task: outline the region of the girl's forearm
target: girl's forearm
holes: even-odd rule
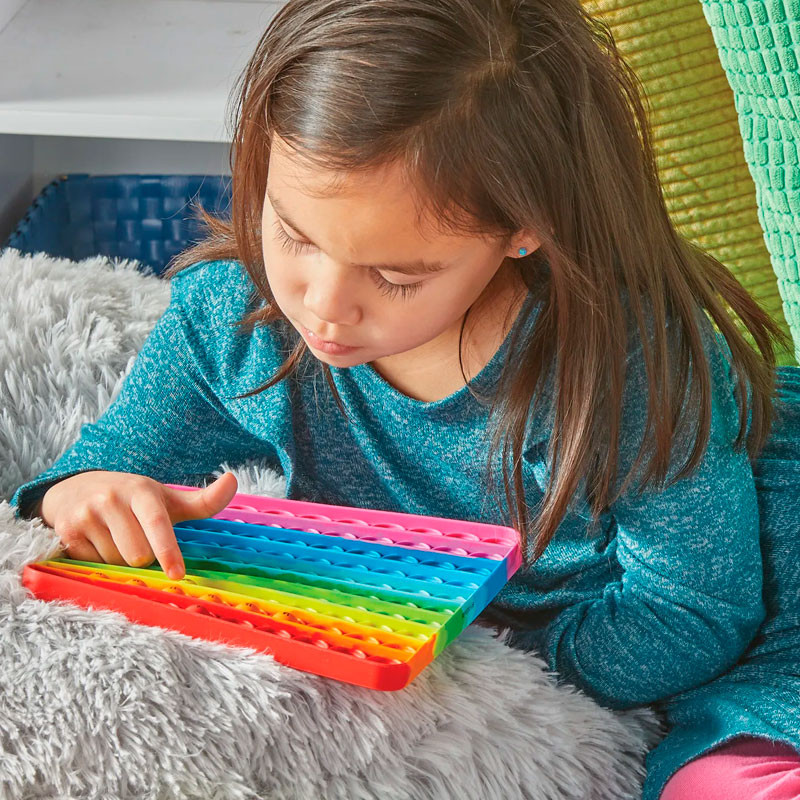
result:
[[[651,703],[699,685],[726,671],[738,660],[755,635],[765,615],[762,593],[763,577],[759,536],[760,528],[756,488],[747,451],[735,452],[727,439],[713,436],[696,472],[669,487],[622,499],[610,507],[616,529],[616,558],[622,570],[621,578],[605,586],[601,597],[577,603],[562,610],[538,636],[539,648],[551,668],[609,707],[622,708]]]

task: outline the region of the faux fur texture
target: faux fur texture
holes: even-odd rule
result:
[[[510,649],[490,630],[472,625],[405,690],[385,694],[328,680],[279,665],[268,655],[193,639],[178,633],[133,624],[117,613],[35,600],[19,582],[23,565],[55,555],[59,544],[54,532],[39,522],[17,521],[7,501],[17,486],[47,467],[112,400],[145,337],[168,303],[169,285],[137,270],[134,263],[95,258],[78,263],[5,249],[0,258],[0,429],[0,798],[88,798],[330,800],[427,800],[446,798],[493,800],[613,800],[639,797],[645,753],[661,738],[658,720],[648,708],[618,714],[603,708],[567,684],[558,685],[539,657]],[[282,496],[283,477],[258,464],[219,466],[237,473],[241,491]]]

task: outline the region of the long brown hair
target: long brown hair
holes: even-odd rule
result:
[[[540,305],[534,327],[506,364],[492,410],[494,426],[489,463],[500,447],[505,499],[521,534],[528,564],[542,555],[584,479],[594,520],[629,486],[651,443],[644,435],[634,464],[615,494],[621,413],[631,329],[641,347],[649,388],[646,434],[654,422],[654,449],[638,488],[664,483],[687,389],[697,433],[692,453],[670,483],[688,475],[702,458],[710,435],[711,373],[701,331],[701,314],[715,323],[730,348],[740,415],[736,449],[746,441],[751,459],[761,450],[771,425],[775,359],[772,338],[788,347],[787,337],[723,264],[677,235],[666,210],[649,133],[646,98],[635,74],[620,55],[607,24],[588,15],[577,0],[289,0],[271,20],[237,86],[231,155],[232,197],[230,220],[200,212],[210,231],[207,239],[178,255],[167,275],[199,261],[236,258],[245,266],[264,304],[238,322],[244,328],[285,318],[272,297],[265,275],[260,232],[271,139],[275,133],[324,169],[365,170],[401,159],[428,207],[450,230],[509,236],[521,230],[535,231],[542,247],[514,262]],[[542,398],[550,375],[552,432],[546,451],[551,475],[534,522],[530,521],[522,483],[521,456],[527,420]],[[299,336],[295,349],[261,392],[293,373],[308,348]],[[342,409],[328,366],[323,365],[327,382]],[[748,330],[759,352],[746,341],[740,328]]]

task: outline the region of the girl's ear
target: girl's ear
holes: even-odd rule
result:
[[[517,258],[529,255],[540,247],[541,243],[540,239],[531,233],[521,231],[513,237],[506,253],[506,257]]]

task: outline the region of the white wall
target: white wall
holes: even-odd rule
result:
[[[0,135],[0,245],[7,238],[29,205],[33,196],[33,183],[31,175],[34,148],[31,137],[11,135]]]
[[[92,136],[95,130],[91,125],[76,131],[77,136],[62,136],[60,125],[54,124],[53,135],[40,135],[27,128],[20,133],[0,133],[0,246],[7,237],[39,191],[57,176],[70,173],[107,174],[185,174],[230,175],[229,143],[214,141],[185,141],[181,135],[171,140],[106,138]],[[238,28],[255,16],[260,22],[251,35],[261,29],[261,18],[271,15],[275,3],[268,0],[214,0],[237,12],[232,17],[233,32],[229,31],[219,39],[234,54],[250,49],[240,40]],[[183,99],[187,96],[201,109],[213,101],[222,107],[228,92],[227,81],[236,72],[229,63],[231,57],[228,53],[212,70],[223,86],[206,95],[195,97],[196,88],[191,81],[184,86],[179,83],[184,71],[180,59],[172,80],[178,82],[177,96]],[[0,0],[0,32],[7,28],[13,19],[19,20],[28,0]],[[44,23],[45,41],[59,42],[59,27]],[[12,99],[19,88],[19,76],[14,72],[6,83]],[[169,5],[173,12],[194,13],[185,9],[192,3],[182,2]],[[61,6],[61,0],[45,0],[44,8],[56,8]],[[26,75],[26,64],[19,60],[10,66]],[[131,88],[122,82],[118,92],[124,96]],[[139,0],[118,0],[116,6],[130,2],[132,8]],[[209,12],[207,0],[198,0],[197,5]],[[130,128],[121,128],[122,134],[138,135]],[[59,110],[57,105],[50,109],[55,115]],[[227,8],[219,17],[227,19]],[[103,3],[99,1],[95,5],[102,9]]]
[[[32,162],[32,144],[21,137],[0,134],[0,244],[4,241],[29,204],[32,188],[30,169]],[[25,4],[26,0],[0,0],[0,32]]]
[[[2,30],[6,25],[22,7],[25,4],[26,0],[0,0],[0,30]]]
[[[33,190],[35,194],[55,177],[72,172],[103,174],[137,173],[142,174],[183,174],[230,175],[228,160],[229,144],[220,143],[65,137],[33,136]]]

